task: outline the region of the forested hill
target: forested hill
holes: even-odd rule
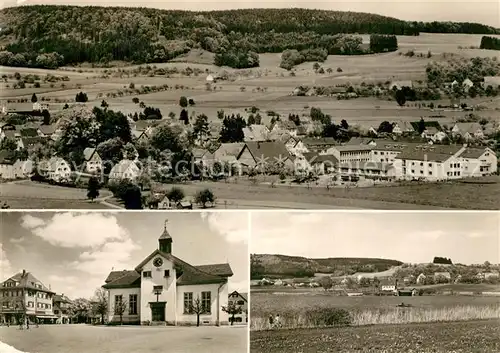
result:
[[[467,23],[437,22],[428,23],[403,21],[393,18],[364,13],[297,9],[258,9],[202,12],[172,11],[142,8],[89,7],[36,5],[8,8],[0,11],[0,43],[5,49],[0,54],[0,65],[47,67],[85,62],[104,63],[114,60],[121,60],[139,63],[152,62],[165,62],[195,47],[200,47],[212,52],[232,50],[236,56],[252,52],[281,52],[286,49],[306,49],[317,47],[319,42],[331,42],[334,35],[340,33],[415,35],[423,32],[496,34],[500,32],[494,28],[479,24]]]
[[[278,277],[308,277],[312,276],[316,273],[330,273],[337,276],[351,275],[360,272],[365,273],[382,272],[403,264],[402,262],[395,260],[371,258],[329,258],[317,259],[293,256],[266,254],[253,254],[251,257],[251,275],[252,279],[259,279],[265,276]]]

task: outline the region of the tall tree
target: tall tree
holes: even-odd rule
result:
[[[35,103],[39,100],[38,99],[35,93],[34,92],[31,98],[31,102],[33,103]]]
[[[185,108],[188,106],[188,101],[187,97],[183,96],[181,96],[179,100],[179,103],[180,107]]]
[[[102,288],[98,288],[95,292],[92,301],[92,312],[97,315],[101,315],[101,323],[104,324],[106,323],[105,317],[108,313],[108,296],[106,291]]]
[[[99,190],[100,184],[97,178],[93,177],[91,177],[88,182],[87,189],[87,198],[88,198],[92,201],[98,197],[99,195]]]
[[[189,311],[197,316],[197,327],[201,326],[200,325],[200,316],[205,313],[209,311],[209,308],[205,308],[202,301],[199,296],[195,299],[194,299],[190,305]]]
[[[196,139],[202,140],[202,141],[206,138],[210,136],[210,130],[208,121],[208,117],[204,114],[202,114],[197,116],[195,121],[193,125],[193,137]]]
[[[231,117],[227,116],[224,118],[222,127],[219,139],[220,142],[225,143],[242,142],[244,139],[244,135],[243,128],[246,127],[246,123],[244,119],[238,114],[237,116],[232,115]]]

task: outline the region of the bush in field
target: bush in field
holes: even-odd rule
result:
[[[315,61],[319,62],[323,62],[327,59],[328,55],[328,50],[321,48],[315,48],[313,49],[308,49],[300,51],[294,50],[286,50],[282,53],[280,67],[290,71],[294,66],[295,66],[305,62],[311,62]],[[317,69],[319,69],[319,64],[317,64]]]
[[[346,309],[334,308],[314,308],[307,311],[305,315],[308,322],[312,325],[316,327],[327,326],[348,326],[352,324],[352,318],[350,314]]]

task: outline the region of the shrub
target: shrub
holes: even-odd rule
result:
[[[305,316],[307,321],[314,326],[348,326],[352,324],[352,318],[350,314],[347,310],[343,309],[335,308],[315,308],[307,311]]]

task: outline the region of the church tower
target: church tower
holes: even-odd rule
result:
[[[167,230],[166,225],[168,222],[166,219],[164,226],[164,230],[158,241],[159,243],[159,250],[162,252],[166,253],[171,254],[172,250],[172,238]]]

